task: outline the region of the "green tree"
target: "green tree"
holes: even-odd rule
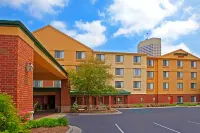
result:
[[[111,65],[108,65],[104,62],[94,58],[89,58],[89,59],[84,61],[79,65],[77,70],[71,70],[69,71],[69,75],[70,83],[74,91],[75,90],[77,93],[88,96],[87,97],[87,102],[88,110],[90,110],[90,99],[89,101],[90,96],[100,96],[104,94],[108,94],[112,95],[113,94],[117,94],[118,92],[111,84],[110,86],[110,82],[113,78],[113,76],[111,73]]]

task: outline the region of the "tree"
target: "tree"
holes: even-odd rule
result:
[[[77,93],[88,96],[87,97],[87,104],[89,112],[90,110],[90,99],[89,101],[90,96],[100,96],[104,94],[110,94],[110,95],[118,93],[118,92],[111,84],[110,86],[110,82],[113,78],[113,76],[110,71],[111,70],[111,66],[106,64],[102,61],[94,58],[89,58],[81,63],[78,67],[77,71],[73,70],[71,70],[69,71],[69,75],[70,83],[74,91],[75,90]]]

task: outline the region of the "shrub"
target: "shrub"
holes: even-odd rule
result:
[[[57,118],[59,119],[51,118],[45,118],[38,120],[31,120],[24,125],[25,127],[29,129],[33,128],[46,127],[51,127],[62,126],[66,126],[68,125],[68,121],[67,119],[63,117],[64,118]]]
[[[58,121],[59,126],[67,126],[69,123],[67,119],[65,118],[59,118],[57,119]]]
[[[20,123],[20,119],[17,113],[17,111],[15,107],[14,106],[12,99],[12,97],[7,95],[8,94],[0,94],[0,132],[19,133],[23,131],[24,133],[22,125]]]

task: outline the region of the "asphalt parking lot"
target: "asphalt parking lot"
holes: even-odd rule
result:
[[[80,115],[78,116],[74,116],[68,115],[67,118],[69,119],[70,125],[74,125],[79,127],[82,129],[83,133],[200,133],[200,108],[198,107],[193,108],[187,107],[183,107],[181,108],[163,108],[157,109],[159,108],[153,109],[130,109],[118,110],[122,112],[122,114],[118,115],[98,115],[84,116]]]

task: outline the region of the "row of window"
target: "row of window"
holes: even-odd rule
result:
[[[86,55],[85,52],[81,51],[77,51],[76,54],[76,59],[85,59]],[[64,56],[64,51],[62,50],[56,50],[55,53],[55,58],[62,58],[63,60]]]
[[[43,87],[43,81],[41,80],[34,80],[33,85],[33,87]],[[61,81],[59,80],[55,80],[54,83],[54,87],[61,87]]]
[[[184,96],[177,96],[177,103],[183,103],[184,102],[183,97]],[[191,102],[196,102],[196,96],[191,96]]]
[[[147,65],[150,66],[154,66],[154,60],[147,60]],[[163,66],[168,67],[169,65],[169,60],[163,60]],[[179,60],[177,62],[177,67],[183,67],[183,61]],[[196,61],[191,61],[191,66],[192,68],[196,68],[197,65]]]
[[[115,68],[115,75],[122,76],[124,75],[124,68]],[[134,68],[133,71],[133,75],[136,76],[141,76],[141,69],[139,68]],[[154,71],[148,71],[147,74],[148,79],[149,78],[153,78],[154,76]],[[163,77],[165,78],[169,78],[169,72],[167,71],[163,71]],[[183,72],[177,72],[177,78],[183,78]],[[197,76],[197,72],[191,72],[191,78],[196,78]]]
[[[163,71],[163,77],[165,78],[169,78],[169,72],[167,71]],[[183,72],[177,72],[177,78],[183,78]],[[197,72],[191,72],[191,78],[193,78],[193,79],[197,77]]]
[[[81,51],[77,51],[76,54],[76,59],[85,59],[85,56],[86,58],[85,52]],[[56,50],[55,53],[55,58],[64,58],[64,51],[58,50]],[[124,56],[122,55],[116,55],[115,60],[117,62],[124,62]],[[136,63],[141,63],[141,56],[134,56],[133,58],[133,62]],[[96,54],[96,58],[103,61],[105,60],[105,54]]]
[[[124,88],[124,81],[115,81],[115,88]],[[133,84],[133,88],[137,88],[140,89],[141,87],[141,81],[134,81]],[[154,89],[154,83],[147,83],[147,89]],[[167,82],[163,83],[163,89],[169,89],[169,84],[170,83]],[[183,83],[177,83],[177,89],[183,89]],[[196,89],[196,83],[191,83],[191,89]]]
[[[124,81],[115,81],[115,88],[124,88]],[[141,87],[141,81],[134,81],[133,84],[133,88],[137,88],[140,89]]]

